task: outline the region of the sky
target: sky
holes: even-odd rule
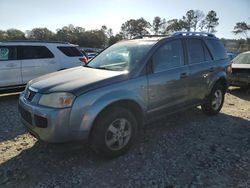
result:
[[[59,28],[71,24],[85,28],[86,30],[95,29],[100,29],[102,25],[106,25],[109,28],[113,29],[114,34],[118,33],[122,24],[130,19],[137,19],[142,17],[151,23],[156,15],[167,20],[178,18],[179,20],[189,9],[198,10],[202,10],[205,14],[211,10],[215,10],[219,19],[219,26],[216,27],[216,36],[220,38],[237,39],[242,37],[240,36],[235,36],[232,32],[236,22],[246,21],[250,25],[250,0],[168,0],[98,0],[42,0],[38,1],[34,0],[0,0],[0,30],[6,30],[12,28],[18,29],[23,31],[30,30],[37,27],[46,27],[54,32]]]

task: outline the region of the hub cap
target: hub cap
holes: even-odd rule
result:
[[[221,90],[216,90],[214,94],[214,97],[212,101],[212,107],[214,110],[218,110],[222,103],[222,100],[223,96],[222,98],[223,95]]]
[[[105,143],[108,148],[112,150],[119,150],[126,146],[129,141],[131,137],[132,128],[131,123],[127,120],[123,118],[121,118],[114,120],[108,127],[108,128],[105,134]]]

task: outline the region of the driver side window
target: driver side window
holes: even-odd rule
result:
[[[159,47],[153,56],[152,61],[153,59],[153,69],[155,73],[159,72],[173,68],[179,67],[183,65],[184,65],[184,59],[182,43],[180,40],[175,40],[173,41],[167,42],[167,43]]]

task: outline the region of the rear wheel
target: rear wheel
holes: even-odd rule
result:
[[[204,113],[208,115],[214,115],[218,113],[221,109],[223,105],[224,101],[225,90],[221,84],[216,84],[213,88],[211,92],[207,98],[206,98],[204,103],[201,106]]]
[[[91,137],[91,144],[93,149],[98,153],[106,157],[116,157],[126,152],[132,144],[135,138],[137,130],[137,122],[135,118],[131,112],[125,108],[119,107],[114,107],[114,108],[107,110],[100,115],[95,123],[93,131]]]

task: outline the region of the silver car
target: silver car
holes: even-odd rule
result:
[[[21,120],[30,133],[42,140],[49,142],[64,142],[74,140],[87,140],[95,151],[105,156],[116,157],[127,151],[135,139],[137,131],[147,122],[185,108],[200,105],[205,113],[209,115],[217,114],[223,105],[224,95],[228,85],[227,75],[230,70],[230,65],[222,43],[213,35],[206,33],[176,33],[167,37],[146,36],[137,39],[120,42],[106,49],[96,57],[86,66],[74,68],[46,75],[29,82],[24,92],[20,95],[19,104],[19,109]]]

